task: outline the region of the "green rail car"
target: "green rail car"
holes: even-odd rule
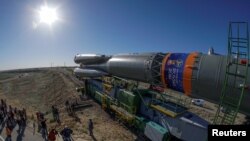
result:
[[[167,141],[170,136],[169,131],[165,128],[158,124],[150,120],[145,118],[142,116],[137,115],[137,111],[140,106],[142,102],[138,94],[135,94],[135,92],[130,91],[123,89],[119,89],[111,95],[106,93],[105,93],[100,84],[103,82],[93,81],[89,81],[89,82],[86,87],[86,93],[90,96],[98,103],[102,105],[102,108],[111,113],[114,114],[117,119],[123,122],[127,125],[136,129],[136,131],[141,133],[149,139],[153,141]],[[146,93],[146,90],[144,94],[151,95],[150,93]]]
[[[160,93],[149,89],[138,89],[137,87],[131,86],[129,81],[122,83],[107,83],[102,79],[86,79],[85,84],[86,94],[92,97],[95,101],[101,105],[103,109],[112,115],[118,120],[122,122],[138,132],[138,135],[142,135],[146,138],[153,141],[166,141],[176,137],[179,139],[189,141],[205,141],[207,134],[207,128],[208,122],[194,114],[187,111],[187,109],[185,106],[186,100],[183,101],[177,100],[170,96],[164,93]]]

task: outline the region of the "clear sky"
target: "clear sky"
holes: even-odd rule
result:
[[[37,26],[39,15],[37,11],[46,2],[43,0],[0,0],[0,70],[20,68],[41,67],[47,67],[51,65],[65,65],[75,65],[73,61],[74,55],[78,53],[90,53],[109,54],[143,52],[177,52],[186,53],[196,51],[207,53],[209,47],[213,46],[217,53],[225,54],[227,50],[227,34],[229,21],[250,21],[250,0],[51,0],[47,1],[48,7],[56,8],[59,20],[54,22],[51,26],[42,23]]]

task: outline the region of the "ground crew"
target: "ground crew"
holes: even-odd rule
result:
[[[22,111],[18,110],[16,114],[16,122],[18,125],[18,131],[20,134],[22,127],[21,129],[22,124],[20,112]]]
[[[71,129],[66,126],[65,127],[60,133],[62,135],[63,139],[63,141],[72,141],[71,135],[73,132]]]
[[[4,116],[4,112],[1,108],[0,110],[0,123],[1,125],[4,121],[5,115]]]
[[[27,117],[26,109],[24,108],[23,107],[22,113],[24,122],[26,123]]]
[[[6,137],[5,141],[11,141],[11,137],[12,129],[10,127],[6,126]]]
[[[65,102],[66,110],[67,111],[69,115],[74,115],[74,112],[72,106],[72,102],[71,104],[68,100]]]
[[[9,114],[6,120],[6,134],[7,138],[6,136],[6,141],[11,141],[11,134],[14,126],[13,125],[12,121],[10,117],[10,116]]]
[[[39,112],[36,112],[37,120],[38,128],[38,132],[40,132],[41,128],[41,114],[43,113]]]
[[[58,133],[53,127],[52,131],[51,129],[48,135],[48,141],[56,141],[56,135],[58,135]]]
[[[60,123],[59,112],[58,108],[53,105],[52,108],[52,112],[54,120],[55,121],[57,121],[57,123]]]
[[[91,136],[93,136],[93,127],[94,129],[92,119],[89,119],[88,128],[90,137]]]
[[[66,110],[69,114],[70,112],[69,105],[70,105],[68,100],[66,100],[65,104]]]
[[[43,137],[46,141],[47,139],[48,133],[47,128],[46,119],[45,118],[41,118],[40,122],[41,122],[42,138]]]

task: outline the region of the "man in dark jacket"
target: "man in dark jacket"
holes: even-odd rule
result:
[[[60,123],[59,113],[59,109],[53,105],[52,108],[52,112],[54,120],[55,121],[58,123]]]
[[[48,133],[47,128],[46,119],[44,118],[41,119],[41,124],[42,136],[46,141],[47,139]]]
[[[92,119],[89,119],[88,128],[90,137],[91,136],[93,136],[93,127],[94,129]]]
[[[63,141],[72,141],[71,135],[73,132],[71,129],[66,126],[65,127],[60,133],[62,135],[63,139]]]

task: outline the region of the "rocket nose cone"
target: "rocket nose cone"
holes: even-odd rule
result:
[[[81,54],[77,54],[76,56],[75,54],[74,61],[77,65],[78,64],[80,63],[79,59],[81,59]]]

